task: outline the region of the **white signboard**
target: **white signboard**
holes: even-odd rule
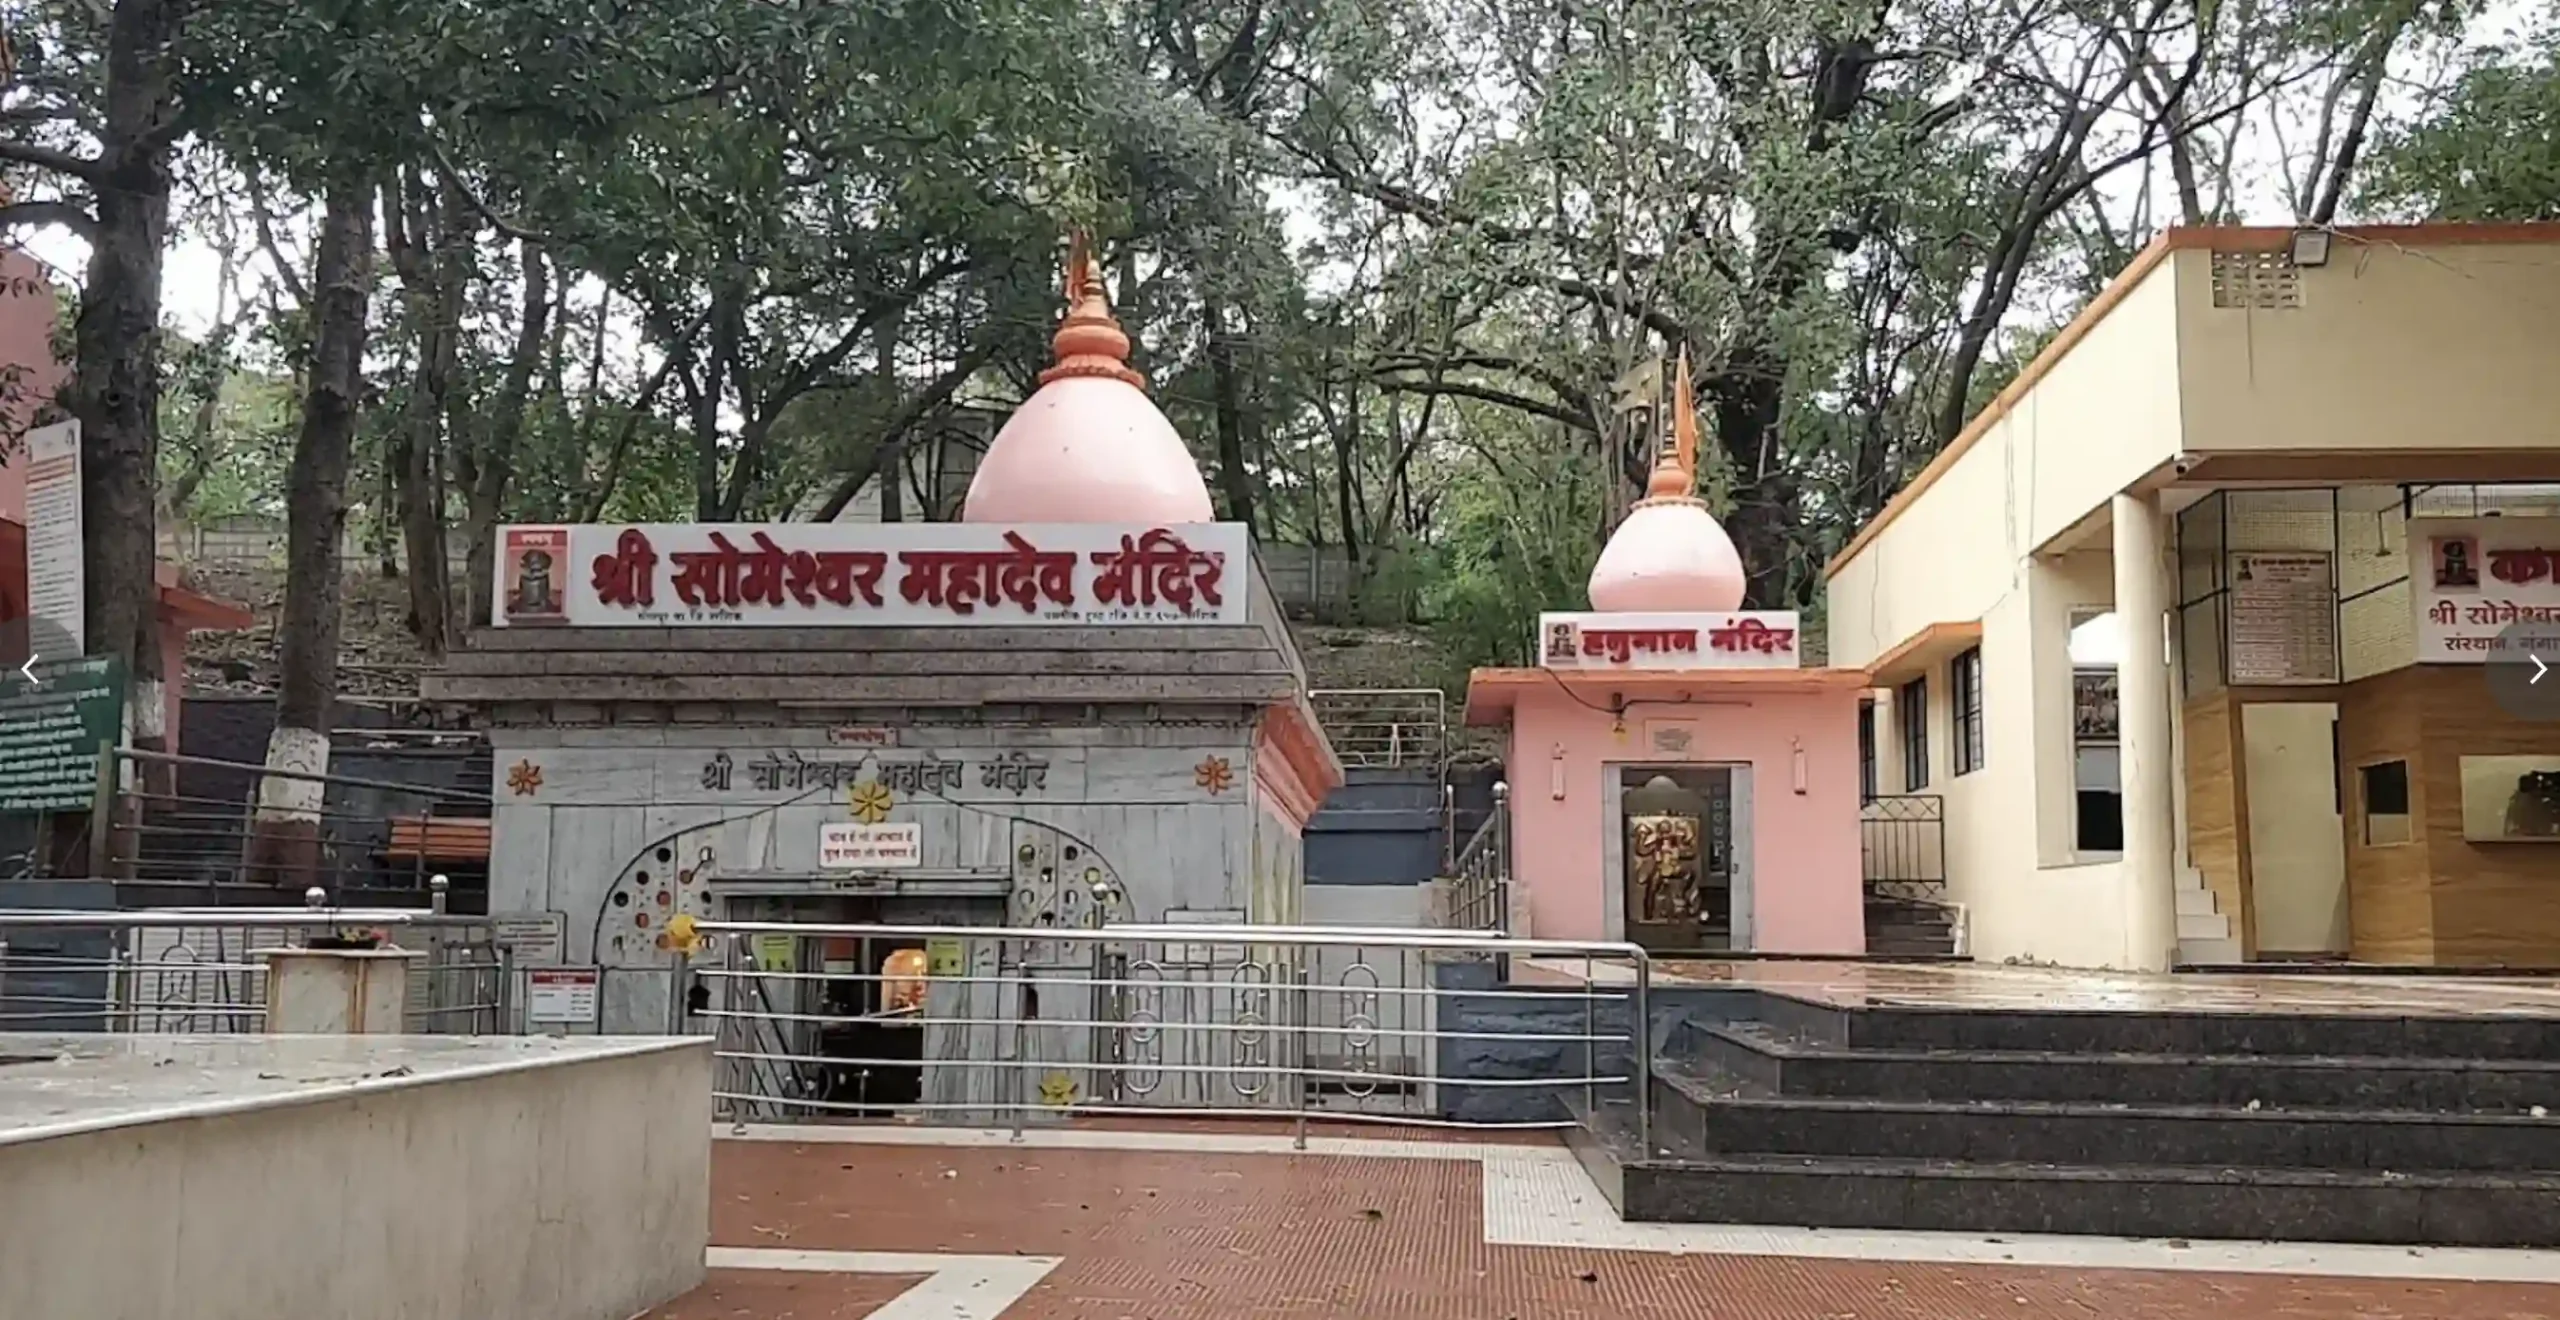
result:
[[[2482,664],[2493,659],[2499,634],[2516,624],[2560,624],[2560,518],[2419,519],[2408,524],[2412,593],[2416,610],[2417,658],[2420,663]]]
[[[26,502],[29,645],[34,655],[63,657],[85,655],[85,583],[82,557],[81,428],[76,419],[33,430],[27,434]]]
[[[2337,681],[2338,661],[2336,597],[2331,557],[2325,553],[2242,552],[2230,555],[2229,683],[2236,685],[2327,684]]]
[[[921,826],[912,822],[868,824],[853,822],[831,822],[820,825],[818,867],[827,870],[907,869],[921,865]]]
[[[1195,524],[1166,527],[1093,524],[1010,526],[980,523],[699,525],[695,524],[512,526],[502,529],[494,626],[993,626],[1037,624],[1234,624],[1246,619],[1249,533],[1242,524]]]
[[[527,1022],[534,1025],[579,1025],[596,1023],[599,1013],[600,969],[593,967],[561,967],[557,968],[533,968],[528,971]]]
[[[559,961],[564,955],[565,914],[557,912],[493,914],[490,919],[492,942],[509,951],[514,961],[521,965]]]
[[[1768,611],[1719,613],[1541,613],[1538,623],[1538,652],[1542,667],[1563,671],[1617,672],[1722,669],[1793,669],[1801,667],[1799,618],[1795,612]]]

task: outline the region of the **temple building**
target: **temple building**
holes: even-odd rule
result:
[[[1859,533],[1827,568],[1830,655],[1873,670],[1879,691],[1865,716],[1871,813],[1944,819],[1941,880],[1979,958],[2150,970],[2277,960],[2553,968],[2560,953],[2560,678],[2560,382],[2547,360],[2560,328],[2560,225],[2441,225],[2335,229],[2174,229],[2144,252]]]
[[[1303,825],[1343,772],[1308,702],[1304,666],[1254,557],[1247,527],[1215,521],[1205,482],[1182,440],[1148,397],[1082,245],[1069,262],[1068,309],[1038,391],[1007,421],[974,477],[960,523],[508,527],[503,531],[498,612],[426,687],[430,699],[473,703],[484,712],[496,756],[491,910],[551,926],[547,960],[600,982],[597,1030],[663,1030],[676,985],[667,922],[680,914],[845,923],[1083,928],[1111,922],[1286,923],[1301,919]],[[801,994],[819,1016],[896,1015],[921,956],[936,977],[1000,970],[941,965],[946,952],[893,938],[805,940],[781,934],[751,950],[768,1003]],[[776,1051],[796,1057],[960,1058],[1003,1046],[839,1022]],[[818,1069],[822,1104],[896,1103],[934,1085],[888,1068]],[[1024,940],[1002,969],[1092,976],[1092,944]],[[1034,998],[1030,1012],[1069,1022],[1103,1011],[1086,988]]]
[[[1666,953],[1760,952],[1855,955],[1865,950],[1859,833],[1857,708],[1868,679],[1863,671],[1803,667],[1796,614],[1743,611],[1746,572],[1729,537],[1695,493],[1698,430],[1686,358],[1677,374],[1673,443],[1664,446],[1645,497],[1630,509],[1596,563],[1589,585],[1590,613],[1544,613],[1537,622],[1536,668],[1475,670],[1469,681],[1467,723],[1506,727],[1512,935],[1535,938],[1629,940]]]

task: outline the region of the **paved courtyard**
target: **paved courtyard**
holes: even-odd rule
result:
[[[1544,1138],[1481,1144],[1414,1134],[1322,1135],[1297,1154],[1283,1132],[1200,1128],[1036,1131],[1027,1139],[917,1128],[760,1129],[720,1141],[715,1151],[712,1276],[701,1290],[652,1314],[655,1320],[1229,1320],[1334,1316],[1357,1320],[1572,1320],[1631,1317],[1731,1320],[1953,1320],[2040,1317],[2461,1320],[2545,1320],[2560,1316],[2560,1253],[1906,1234],[1621,1224],[1564,1150]]]

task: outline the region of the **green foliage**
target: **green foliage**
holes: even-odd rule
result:
[[[2478,55],[2443,94],[2434,112],[2396,130],[2378,144],[2362,192],[2366,204],[2382,214],[2447,221],[2539,221],[2560,219],[2560,37],[2550,32],[2517,47]]]

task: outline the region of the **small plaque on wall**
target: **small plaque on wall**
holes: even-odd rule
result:
[[[2538,755],[2465,756],[2460,761],[2464,838],[2472,842],[2503,843],[2560,843],[2560,754]]]

